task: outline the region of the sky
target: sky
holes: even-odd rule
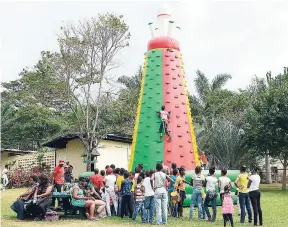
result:
[[[250,82],[253,75],[264,77],[267,71],[272,71],[273,76],[283,71],[283,66],[288,67],[288,1],[282,0],[241,1],[229,0],[215,1],[201,0],[193,0],[189,2],[168,1],[174,21],[181,27],[180,46],[183,57],[188,89],[191,93],[195,92],[193,81],[196,75],[195,71],[199,69],[211,80],[216,74],[227,73],[232,74],[232,79],[225,87],[234,90],[246,87]],[[131,36],[130,46],[122,51],[117,57],[121,62],[121,66],[110,73],[111,76],[132,75],[143,62],[148,42],[151,38],[148,22],[156,20],[158,8],[162,5],[162,1],[93,1],[25,1],[0,1],[0,69],[1,81],[8,81],[17,79],[22,69],[26,67],[32,67],[40,59],[40,52],[44,50],[57,51],[57,35],[61,26],[70,23],[76,23],[80,20],[95,16],[99,13],[112,12],[123,15],[130,28]]]

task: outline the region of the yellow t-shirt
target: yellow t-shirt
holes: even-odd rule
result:
[[[206,195],[204,190],[204,186],[202,189],[202,199],[205,199]]]
[[[185,189],[186,183],[184,182],[185,178],[180,176],[179,175],[176,179],[175,185],[175,189],[177,189],[181,191],[185,191]],[[182,182],[179,186],[180,181],[182,181]]]
[[[133,178],[133,182],[131,191],[134,192],[135,187],[136,183],[136,180],[134,179]]]
[[[237,184],[239,188],[239,192],[242,193],[248,193],[249,191],[248,187],[247,189],[248,181],[249,181],[248,178],[248,174],[246,173],[242,174],[241,173],[238,177],[239,179]]]
[[[121,189],[121,184],[124,179],[124,176],[120,176],[117,178],[116,185],[119,190]]]

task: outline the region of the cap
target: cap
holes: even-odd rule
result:
[[[109,168],[106,169],[106,172],[110,174],[113,172],[113,169],[109,167]]]

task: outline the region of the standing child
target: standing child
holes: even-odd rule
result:
[[[233,187],[232,183],[230,179],[230,178],[227,177],[227,171],[226,169],[222,169],[221,172],[221,177],[219,177],[218,186],[220,194],[221,204],[223,203],[224,188],[228,185],[232,190]]]
[[[142,184],[142,177],[140,176],[138,176],[137,180],[137,184],[135,188],[135,199],[134,210],[132,218],[133,222],[134,220],[135,222],[138,212],[141,211],[141,217],[142,223],[146,223],[145,217],[144,202],[144,192],[145,190],[143,185]]]
[[[227,222],[230,221],[231,227],[234,227],[233,219],[233,215],[234,211],[232,195],[230,193],[230,188],[227,184],[224,188],[223,201],[222,207],[222,211],[224,223],[224,227],[226,227]]]
[[[148,223],[152,224],[154,217],[155,205],[155,201],[153,187],[153,182],[151,179],[151,173],[148,169],[145,174],[146,176],[142,184],[144,186],[145,190],[144,197],[145,195],[144,202],[144,206],[145,210],[144,215],[145,215],[145,219]]]
[[[179,174],[180,174],[177,178],[175,184],[175,191],[176,189],[179,193],[180,198],[181,198],[179,202],[178,203],[178,217],[181,218],[183,217],[183,207],[184,201],[186,197],[185,186],[186,188],[185,174],[185,170],[182,166],[179,170]]]
[[[129,215],[130,218],[132,218],[132,215],[133,213],[131,205],[132,205],[131,199],[132,191],[131,193],[132,187],[132,182],[130,178],[129,180],[129,172],[126,171],[124,174],[124,179],[121,184],[122,204],[121,202],[121,217],[123,220],[124,215],[126,212],[126,207],[128,207]]]

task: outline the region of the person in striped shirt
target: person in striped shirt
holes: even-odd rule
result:
[[[135,200],[134,211],[131,219],[135,221],[138,213],[141,211],[141,217],[142,223],[146,223],[145,216],[145,212],[146,212],[144,208],[144,192],[145,190],[143,185],[142,184],[142,180],[143,180],[141,176],[138,176],[137,180],[137,184],[136,184],[134,192],[135,196]]]

